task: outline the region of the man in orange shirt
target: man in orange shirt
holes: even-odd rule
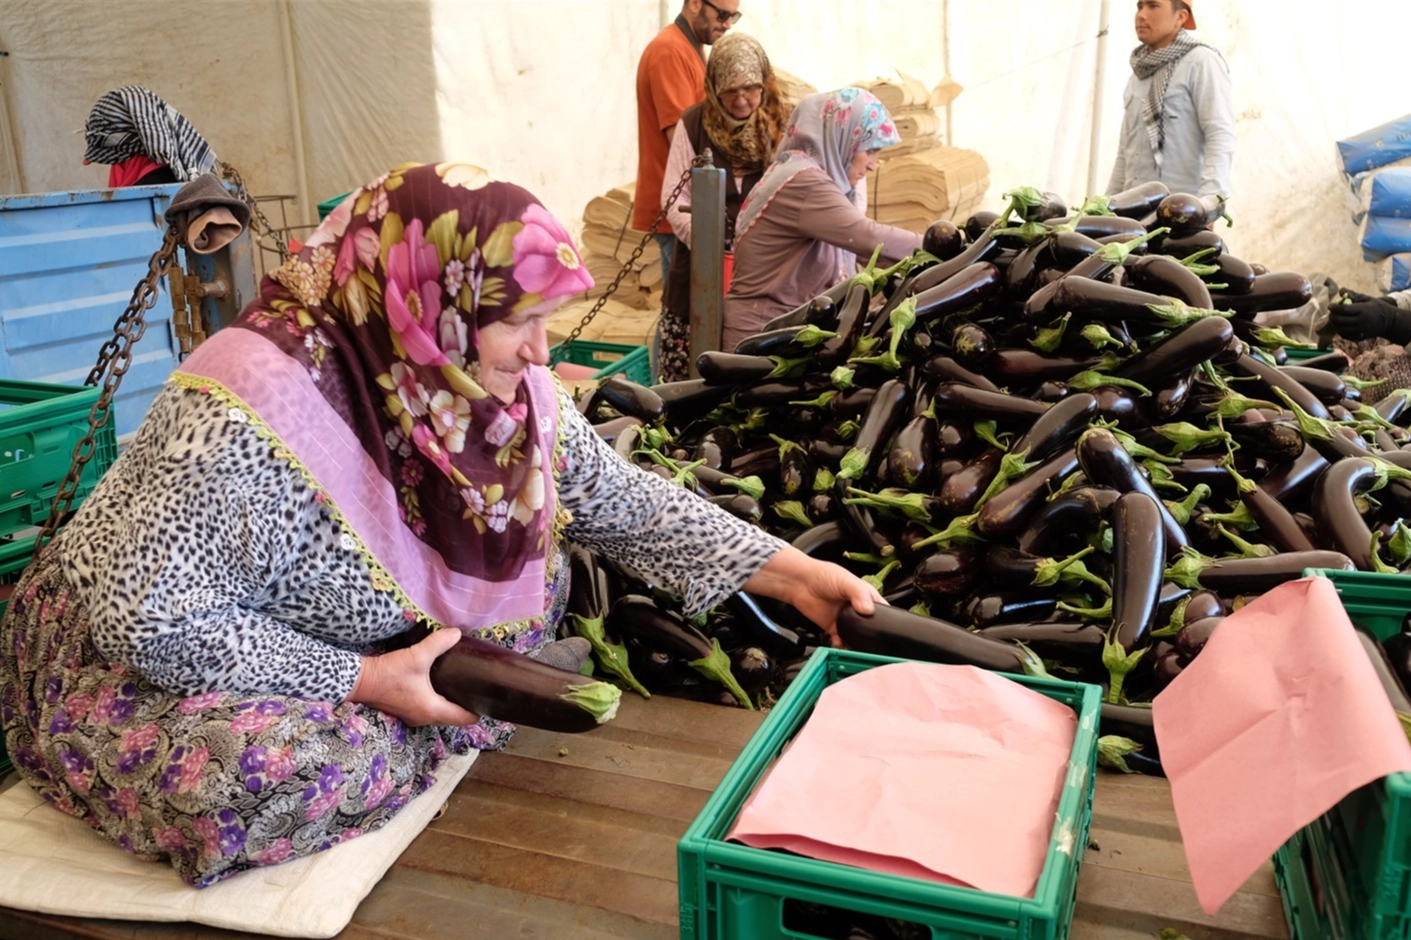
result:
[[[705,60],[703,47],[721,38],[740,18],[739,0],[685,0],[678,16],[649,43],[639,62],[636,84],[638,112],[639,156],[632,228],[647,231],[660,212],[664,170],[668,156],[671,137],[682,111],[704,100]],[[663,222],[654,229],[660,250],[664,285],[676,242],[669,223]]]

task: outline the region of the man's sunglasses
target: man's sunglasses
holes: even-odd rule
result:
[[[703,4],[715,12],[718,21],[723,24],[729,25],[733,25],[739,21],[743,16],[743,12],[729,12],[722,9],[710,0],[702,0]]]

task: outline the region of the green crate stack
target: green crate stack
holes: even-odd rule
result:
[[[1289,365],[1296,365],[1307,360],[1326,355],[1333,351],[1326,349],[1299,347],[1284,347]]]
[[[1091,821],[1100,689],[1094,685],[1016,676],[1009,678],[1073,708],[1080,720],[1045,863],[1033,897],[1014,897],[893,875],[727,842],[725,837],[757,782],[807,719],[824,688],[848,676],[900,659],[821,648],[813,656],[749,741],[678,845],[680,936],[685,940],[764,940],[813,936],[785,919],[794,904],[820,905],[851,913],[891,918],[926,926],[932,937],[952,940],[1065,940],[1070,931],[1079,871]]]
[[[317,210],[320,223],[340,204],[353,192],[350,191],[343,194],[324,201],[317,204]]]
[[[1354,791],[1328,812],[1304,828],[1275,854],[1275,867],[1293,940],[1411,940],[1411,774],[1398,772]],[[1411,606],[1411,576],[1309,569],[1304,574],[1327,577],[1337,590],[1350,619],[1382,640],[1400,631]]]
[[[45,522],[53,500],[70,467],[75,445],[87,435],[89,412],[99,396],[101,389],[5,380],[0,380],[0,585],[14,583],[31,559],[37,528]],[[93,488],[118,456],[114,424],[111,420],[96,434],[93,457],[85,467],[74,501],[75,507]],[[10,767],[0,732],[0,773]],[[6,602],[0,599],[0,616],[5,612]]]
[[[652,385],[652,379],[648,347],[582,340],[578,339],[570,345],[562,361],[582,366],[599,368],[593,378],[601,380],[620,373],[628,380],[644,385]],[[552,355],[558,355],[561,344],[553,347]]]

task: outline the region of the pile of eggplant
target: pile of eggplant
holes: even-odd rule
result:
[[[622,456],[767,529],[812,556],[839,562],[875,584],[892,605],[867,618],[847,611],[838,624],[842,642],[858,650],[1097,682],[1105,686],[1104,760],[1125,769],[1160,772],[1148,702],[1192,661],[1224,618],[1247,600],[1312,568],[1397,572],[1411,565],[1411,438],[1405,389],[1367,406],[1337,351],[1289,364],[1286,335],[1258,324],[1256,314],[1302,306],[1312,291],[1303,275],[1268,271],[1228,254],[1215,227],[1224,205],[1150,185],[1068,209],[1058,198],[1027,188],[1008,193],[1005,213],[978,213],[959,226],[939,221],[925,234],[923,250],[889,268],[868,267],[729,350],[702,354],[698,379],[645,388],[616,377],[580,396],[579,407]],[[758,705],[779,693],[809,649],[827,642],[813,625],[783,605],[742,595],[694,625],[639,575],[577,551],[568,630],[592,639],[600,667],[631,688]]]

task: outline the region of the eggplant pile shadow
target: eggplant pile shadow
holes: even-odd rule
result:
[[[891,605],[866,618],[847,610],[837,625],[842,642],[857,650],[1101,683],[1105,689],[1103,763],[1127,771],[1161,772],[1148,704],[1199,652],[1225,616],[1253,597],[1312,568],[1399,572],[1411,565],[1411,444],[1407,389],[1366,406],[1338,351],[1288,362],[1289,337],[1256,322],[1259,312],[1297,308],[1312,296],[1308,278],[1251,264],[1225,252],[1217,227],[1224,205],[1149,184],[1127,193],[1090,199],[1071,212],[1057,197],[1025,187],[1006,194],[1007,210],[931,226],[918,253],[884,269],[876,262],[728,350],[702,354],[698,379],[644,387],[616,377],[581,395],[577,405],[622,457],[779,536],[811,556],[840,563],[876,585]],[[790,607],[742,594],[693,624],[680,615],[678,600],[634,572],[576,550],[567,631],[590,638],[601,671],[631,689],[767,707],[825,636]],[[1409,683],[1403,643],[1386,656],[1388,683]],[[1393,702],[1408,702],[1407,692],[1389,687]]]

